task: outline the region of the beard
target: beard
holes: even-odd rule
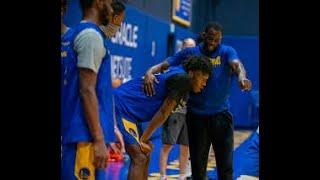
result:
[[[204,49],[209,52],[211,52],[215,51],[218,45],[210,45],[206,43],[205,42],[205,46]]]
[[[208,46],[208,51],[211,52],[215,50],[216,48],[216,46]]]

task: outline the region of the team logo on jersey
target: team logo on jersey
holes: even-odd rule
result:
[[[90,175],[91,174],[89,169],[87,168],[81,168],[79,172],[79,176],[81,180],[88,180]]]
[[[221,58],[222,57],[218,56],[215,58],[210,58],[211,62],[214,67],[216,67],[220,65],[221,65]]]
[[[68,42],[62,42],[62,45],[65,46],[69,45],[70,43],[70,41],[66,41]]]
[[[62,59],[63,58],[67,56],[67,51],[62,51],[61,54]]]
[[[135,130],[131,128],[129,128],[129,132],[132,136],[137,137],[137,134]]]
[[[182,100],[181,98],[178,104],[172,112],[173,113],[180,111],[184,108],[186,108],[187,100],[186,98],[182,98]]]

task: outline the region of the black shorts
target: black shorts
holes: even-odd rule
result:
[[[172,145],[177,144],[189,146],[188,137],[187,127],[186,120],[186,115],[182,113],[174,113],[169,116],[168,120],[164,123],[162,133],[162,143]]]

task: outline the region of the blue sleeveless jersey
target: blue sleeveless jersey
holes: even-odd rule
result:
[[[73,43],[78,34],[85,29],[90,28],[95,29],[104,38],[104,45],[107,51],[99,70],[97,76],[96,92],[98,100],[100,122],[106,142],[114,141],[115,140],[112,110],[112,94],[110,62],[110,55],[107,46],[107,40],[104,34],[97,25],[89,22],[80,23],[71,30],[70,33],[62,37],[61,55],[61,127],[62,143],[85,142],[90,142],[92,139],[87,122],[85,118],[82,103],[80,99],[79,86],[79,71],[77,65],[77,54],[72,47],[74,47]]]

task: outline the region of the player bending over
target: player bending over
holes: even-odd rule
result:
[[[188,93],[191,91],[198,94],[204,88],[208,79],[212,72],[212,65],[208,57],[202,56],[192,56],[182,65],[173,67],[162,73],[156,75],[159,82],[154,85],[157,93],[153,96],[146,96],[142,88],[144,82],[143,78],[137,78],[127,82],[114,91],[115,109],[117,116],[117,122],[119,129],[123,135],[125,143],[125,147],[131,159],[128,177],[129,180],[138,180],[147,179],[148,175],[148,168],[150,157],[150,153],[152,149],[152,145],[149,139],[155,130],[165,122],[172,111],[179,105],[185,106],[187,101]],[[140,125],[143,122],[149,122],[148,127],[142,132]]]

